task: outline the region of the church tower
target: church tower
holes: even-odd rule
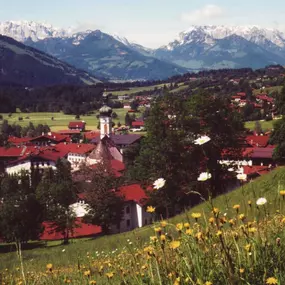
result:
[[[107,135],[109,138],[112,132],[112,107],[111,109],[108,105],[108,96],[106,92],[104,92],[103,97],[103,105],[100,109],[99,111],[100,113],[99,117],[100,123],[100,137],[101,139],[105,137]]]

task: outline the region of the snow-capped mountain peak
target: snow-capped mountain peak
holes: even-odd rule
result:
[[[35,42],[46,38],[59,37],[68,37],[71,33],[71,29],[66,30],[64,29],[56,28],[49,24],[36,22],[32,21],[28,21],[12,21],[0,22],[0,34],[11,37],[18,41],[23,42],[30,38]]]

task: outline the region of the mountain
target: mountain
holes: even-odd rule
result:
[[[78,85],[87,84],[94,84],[100,82],[96,78],[91,76],[84,71],[80,71],[69,65],[49,55],[20,43],[13,39],[5,36],[0,36],[0,84],[14,84],[28,86],[42,86],[62,84],[74,84]]]
[[[178,38],[171,42],[167,45],[160,48],[155,51],[154,55],[158,58],[172,62],[190,69],[228,68],[247,67],[257,68],[276,63],[285,64],[285,36],[281,31],[270,29],[263,29],[256,26],[236,26],[232,27],[218,26],[192,26],[186,31],[180,33]],[[250,58],[250,61],[246,60]]]
[[[77,33],[70,37],[58,38],[48,38],[34,42],[30,39],[25,42],[27,44],[54,56],[76,67],[98,76],[102,76],[114,80],[149,80],[164,79],[177,74],[184,74],[187,70],[172,63],[165,62],[153,57],[147,56],[136,50],[125,43],[117,40],[113,37],[98,30],[95,31],[88,31],[81,33]]]
[[[18,41],[23,42],[30,38],[34,42],[47,38],[60,37],[66,37],[71,34],[71,30],[67,30],[55,28],[51,24],[40,23],[32,21],[8,21],[4,22],[0,22],[0,34],[13,38]]]

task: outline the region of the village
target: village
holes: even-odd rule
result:
[[[131,133],[118,133],[119,128],[112,127],[112,109],[108,105],[108,93],[103,94],[104,104],[99,111],[100,131],[86,131],[86,123],[82,121],[71,121],[66,130],[44,133],[37,137],[8,137],[9,147],[0,147],[0,160],[3,171],[11,175],[18,174],[22,171],[30,172],[36,169],[41,174],[48,168],[56,169],[56,164],[59,159],[64,159],[70,162],[73,180],[77,182],[84,179],[87,183],[89,178],[83,177],[80,173],[82,165],[88,167],[91,171],[95,169],[97,164],[104,160],[109,161],[115,177],[123,177],[127,167],[124,162],[124,151],[130,147],[141,142],[143,135]],[[243,177],[243,183],[248,182],[271,171],[276,165],[273,157],[274,145],[269,145],[270,131],[266,133],[248,130],[244,139],[242,155],[238,161],[232,161],[225,153],[218,163],[229,166],[229,171],[233,171],[232,166],[236,167],[235,171]],[[153,219],[152,215],[146,211],[145,203],[147,196],[140,184],[121,185],[119,192],[124,198],[124,210],[122,219],[119,225],[112,226],[111,233],[115,233],[129,231],[152,223]],[[77,226],[71,237],[97,236],[101,234],[100,226],[84,223],[82,219],[88,212],[88,205],[84,200],[84,193],[80,193],[76,203],[69,205],[77,217]],[[267,110],[275,119],[274,99],[263,93],[255,96],[255,100],[251,103],[255,109]],[[230,107],[240,109],[249,103],[245,92],[238,92],[231,97]],[[45,223],[45,230],[40,238],[44,240],[55,240],[63,238],[61,233],[52,231],[49,223]],[[131,130],[145,129],[145,120],[139,119],[132,122]],[[142,104],[150,106],[150,99],[140,96],[135,98]],[[84,136],[88,143],[81,141],[74,143],[72,139],[80,134]],[[240,181],[236,178],[236,182],[228,191],[232,190],[240,185]],[[125,109],[130,109],[130,105],[125,105]]]

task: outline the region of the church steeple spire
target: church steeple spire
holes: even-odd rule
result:
[[[103,105],[100,109],[99,111],[100,113],[100,137],[101,139],[105,137],[107,135],[109,138],[112,131],[112,112],[113,112],[112,108],[108,106],[109,96],[105,90],[103,94]]]

